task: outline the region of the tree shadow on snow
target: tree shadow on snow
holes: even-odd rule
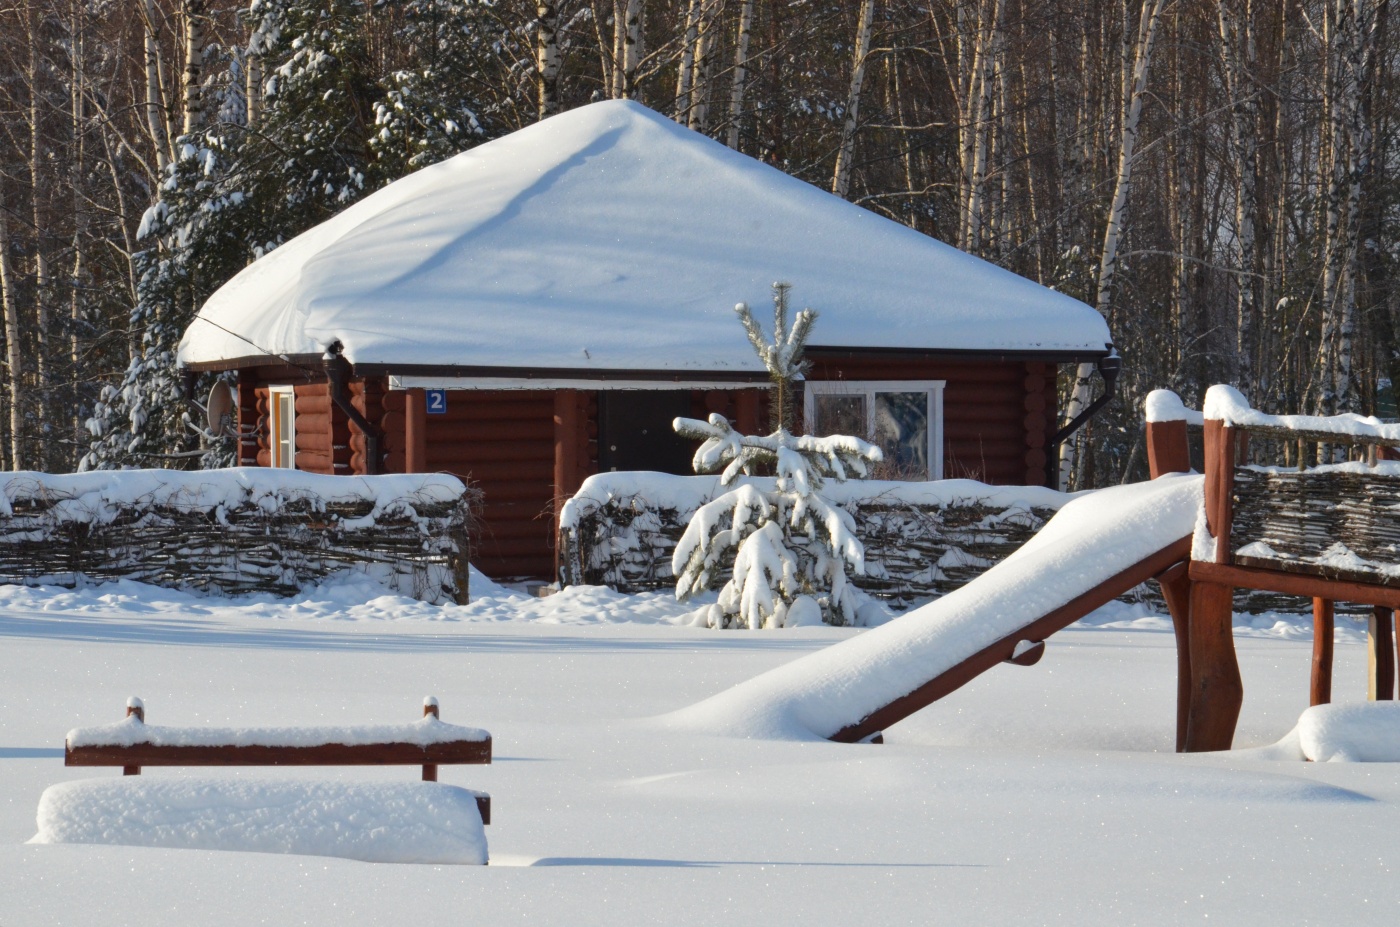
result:
[[[776,634],[759,636],[717,631],[713,639],[698,639],[692,636],[671,640],[655,637],[622,638],[572,634],[541,636],[493,632],[440,634],[418,632],[379,634],[364,632],[362,622],[344,623],[344,630],[324,631],[276,626],[276,619],[268,619],[267,627],[243,627],[218,621],[171,617],[137,618],[74,614],[0,615],[0,638],[210,647],[225,646],[258,649],[393,653],[492,652],[578,652],[604,653],[719,650],[808,651],[828,643]]]

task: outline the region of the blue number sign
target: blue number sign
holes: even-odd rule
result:
[[[445,414],[447,411],[447,391],[440,389],[431,389],[425,390],[426,404],[426,410],[427,414]]]

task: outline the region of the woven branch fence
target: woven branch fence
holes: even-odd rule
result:
[[[898,609],[941,596],[975,579],[1024,544],[1072,496],[1037,487],[998,487],[964,479],[917,483],[856,481],[826,484],[826,496],[852,513],[866,551],[867,574],[850,577],[855,585]],[[625,593],[674,589],[670,555],[695,510],[724,491],[715,478],[609,472],[590,478],[562,510],[559,543],[562,585],[606,585]],[[1235,594],[1235,612],[1306,611],[1311,603],[1266,592],[1240,589]],[[1147,605],[1165,616],[1166,606],[1155,583],[1144,584],[1124,595],[1120,600]],[[1378,514],[1389,504],[1400,506],[1400,478],[1387,495],[1376,495],[1369,508]],[[1366,505],[1349,488],[1344,511]],[[1394,542],[1400,545],[1400,527],[1396,527]],[[720,574],[716,586],[729,578]]]
[[[20,472],[0,478],[0,583],[73,586],[82,582],[127,579],[199,593],[235,595],[258,593],[288,596],[346,570],[373,578],[399,593],[430,602],[467,601],[470,534],[479,493],[452,477],[434,474],[367,477],[325,476],[264,467],[203,471],[132,470],[60,475]]]
[[[856,586],[898,608],[944,594],[971,581],[1025,543],[1071,496],[1038,487],[995,487],[968,480],[947,480],[927,483],[876,481],[828,482],[825,494],[852,514],[865,549],[866,574],[850,577]],[[604,585],[628,593],[674,588],[675,580],[670,564],[672,553],[694,510],[726,490],[714,478],[618,473],[592,476],[562,511],[559,543],[562,585]]]
[[[1370,467],[1356,463],[1301,471],[1259,467],[1237,467],[1235,473],[1235,503],[1231,535],[1232,552],[1239,564],[1388,586],[1400,586],[1400,463],[1389,462]]]

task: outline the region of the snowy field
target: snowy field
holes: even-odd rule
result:
[[[1173,755],[1174,648],[1168,620],[1116,603],[1050,640],[1043,661],[1033,668],[1002,667],[887,732],[884,746],[745,740],[675,732],[652,719],[857,632],[827,628],[756,632],[707,630],[684,625],[687,609],[663,595],[629,597],[591,588],[542,599],[506,596],[475,580],[473,605],[440,607],[383,595],[369,585],[335,585],[296,600],[227,602],[125,584],[71,591],[0,588],[0,927],[49,924],[735,924],[1380,924],[1400,915],[1400,880],[1393,871],[1400,823],[1400,764],[1294,763],[1245,754]],[[493,766],[443,767],[442,781],[492,793],[491,867],[370,864],[322,857],[77,845],[28,846],[43,789],[61,781],[119,773],[62,766],[62,739],[69,728],[118,720],[128,695],[142,695],[151,724],[258,725],[385,723],[414,720],[425,694],[441,698],[443,720],[487,728],[496,738]],[[1283,738],[1306,706],[1311,623],[1300,616],[1241,617],[1235,633],[1247,692],[1236,747],[1261,747]],[[1364,698],[1365,648],[1360,626],[1339,616],[1334,693],[1339,702]],[[375,781],[416,779],[408,769],[278,771],[276,775]],[[147,777],[219,776],[220,770],[151,770]]]

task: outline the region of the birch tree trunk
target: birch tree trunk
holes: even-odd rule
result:
[[[632,99],[637,98],[636,78],[640,61],[644,51],[642,31],[642,0],[626,0],[622,29],[622,58],[620,72],[620,79],[616,94],[619,98]]]
[[[682,38],[682,48],[678,71],[676,98],[676,120],[683,124],[688,124],[692,98],[693,74],[696,45],[698,34],[700,10],[703,0],[689,0],[686,8],[685,29]]]
[[[560,62],[557,37],[558,23],[558,5],[552,0],[540,0],[537,6],[537,24],[536,49],[538,118],[543,120],[557,113],[560,107],[558,88]]]
[[[1249,395],[1254,395],[1258,304],[1256,222],[1258,213],[1257,190],[1258,98],[1251,83],[1257,68],[1253,0],[1243,0],[1240,9],[1230,0],[1218,2],[1221,63],[1230,104],[1229,128],[1233,162],[1237,171],[1235,226],[1235,239],[1239,276],[1237,286],[1236,327],[1236,383]]]
[[[145,112],[158,169],[162,174],[171,158],[170,141],[166,128],[166,114],[161,81],[161,63],[155,23],[156,9],[154,0],[137,0],[142,14],[145,74]]]
[[[203,96],[204,56],[207,39],[206,0],[183,0],[186,47],[186,58],[184,74],[184,134],[189,135],[203,128],[206,122],[206,116]]]
[[[727,146],[738,151],[740,136],[740,126],[743,108],[747,77],[748,54],[754,8],[754,0],[742,0],[740,10],[736,46],[734,72],[732,77],[729,112],[729,125],[726,138]]]
[[[966,159],[964,170],[967,193],[962,212],[962,248],[972,253],[981,253],[986,196],[986,169],[993,122],[991,116],[995,86],[995,71],[1000,51],[1001,20],[1006,0],[992,0],[989,22],[979,22],[973,62],[972,82],[969,86],[970,109],[963,130],[968,136],[963,148]]]
[[[9,395],[10,467],[16,470],[24,468],[25,458],[23,451],[23,409],[29,398],[25,389],[23,373],[24,369],[21,341],[21,327],[15,296],[15,281],[10,259],[10,241],[8,231],[8,211],[0,202],[0,307],[2,311],[6,345],[7,381]]]
[[[851,81],[846,106],[845,117],[833,175],[832,193],[843,198],[848,196],[861,98],[872,34],[876,0],[863,0],[854,50]]]
[[[690,129],[703,133],[708,130],[709,114],[710,75],[712,64],[712,55],[716,30],[715,21],[720,0],[704,0],[699,12],[690,86],[690,101],[687,124]]]
[[[32,227],[34,231],[34,281],[33,298],[34,302],[36,390],[31,402],[39,435],[47,431],[49,392],[51,376],[50,365],[49,334],[52,329],[52,315],[50,301],[53,295],[49,264],[49,246],[44,210],[50,192],[45,171],[47,159],[44,142],[44,64],[40,57],[42,16],[38,3],[31,0],[31,16],[29,128],[30,134],[29,165]],[[41,448],[37,461],[42,468],[47,448]]]
[[[246,104],[246,123],[248,128],[256,128],[261,120],[263,84],[261,53],[250,48],[247,52],[245,60],[246,70],[245,92]]]
[[[1107,319],[1111,319],[1116,288],[1121,241],[1128,219],[1128,196],[1131,185],[1138,131],[1156,34],[1166,0],[1143,0],[1135,41],[1125,25],[1123,60],[1125,64],[1131,59],[1131,86],[1125,85],[1116,181],[1105,230],[1097,286],[1096,308]],[[1070,421],[1089,404],[1094,365],[1086,363],[1079,365],[1066,413]],[[1083,445],[1082,430],[1060,448],[1060,486],[1068,487],[1080,458]]]

